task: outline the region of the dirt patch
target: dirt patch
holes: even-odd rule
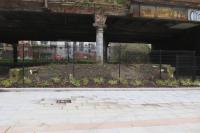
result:
[[[118,79],[119,77],[119,65],[113,64],[100,65],[92,64],[78,64],[74,65],[72,64],[62,65],[58,64],[56,65],[52,65],[36,67],[32,67],[28,68],[28,71],[32,69],[37,69],[39,73],[31,75],[29,74],[31,73],[26,73],[28,77],[29,77],[34,80],[48,80],[53,77],[68,78],[70,74],[74,74],[75,79],[89,78],[90,79],[98,77],[102,77],[106,79]],[[122,64],[124,65],[120,65],[120,77],[124,79],[131,80],[139,79],[140,80],[150,80],[159,79],[160,75],[160,71],[158,67],[153,67],[152,65],[148,64],[134,64],[128,65]],[[162,76],[167,78],[169,74],[165,73],[162,73]]]

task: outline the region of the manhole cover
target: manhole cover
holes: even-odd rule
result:
[[[61,104],[63,104],[72,103],[71,99],[58,99],[57,98],[56,103]]]

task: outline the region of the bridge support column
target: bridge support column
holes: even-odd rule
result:
[[[97,63],[102,64],[104,63],[104,50],[105,52],[104,46],[105,48],[104,41],[104,28],[106,27],[105,24],[106,20],[106,16],[105,16],[101,14],[96,14],[95,17],[95,21],[94,25],[96,28],[96,59]]]

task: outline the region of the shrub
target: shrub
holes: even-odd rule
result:
[[[80,85],[80,80],[76,80],[71,73],[69,76],[69,80],[70,84],[71,84],[76,87],[80,87],[81,83]]]
[[[131,83],[132,85],[138,87],[139,86],[143,86],[144,85],[143,81],[139,80],[133,80]]]
[[[12,87],[13,83],[13,81],[9,79],[5,79],[1,81],[1,85],[4,87],[9,88],[7,87]]]
[[[181,79],[180,81],[180,85],[183,86],[192,86],[193,85],[193,81],[190,79]]]
[[[53,83],[57,84],[61,82],[61,79],[58,77],[54,77],[51,79]]]
[[[32,84],[32,80],[26,77],[24,79],[24,83],[28,85]]]
[[[72,79],[70,82],[73,86],[78,87],[80,87],[81,83],[80,85],[80,80]]]
[[[193,86],[195,86],[199,87],[200,85],[200,80],[196,80],[193,82]]]
[[[117,85],[118,84],[118,80],[109,80],[108,83],[110,85]]]
[[[82,81],[83,85],[86,86],[88,85],[89,81],[87,78],[84,78]]]
[[[120,78],[118,79],[120,83],[120,84],[128,86],[126,85],[130,84],[128,82],[128,80]]]
[[[95,84],[100,85],[104,83],[104,79],[101,77],[97,78],[94,78],[93,80]]]
[[[23,70],[18,68],[13,68],[15,69],[10,69],[9,73],[9,77],[11,80],[16,82],[21,80],[22,78],[23,80]]]
[[[167,80],[167,85],[170,86],[178,86],[179,84],[180,83],[176,80]]]
[[[157,86],[167,86],[168,84],[166,80],[156,80],[155,82]]]
[[[49,85],[50,85],[48,81],[44,81],[40,83],[40,86],[45,87],[49,87]]]

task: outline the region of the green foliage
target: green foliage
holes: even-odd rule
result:
[[[168,84],[166,80],[156,80],[155,82],[157,86],[167,86]]]
[[[180,81],[180,85],[183,86],[193,86],[193,81],[190,79],[181,79]]]
[[[195,86],[199,87],[200,85],[200,80],[196,80],[193,82],[193,86]]]
[[[74,79],[70,81],[71,84],[76,87],[80,87],[81,86],[80,81],[81,80],[78,80]]]
[[[123,80],[121,81],[120,82],[120,83],[127,86],[129,84],[128,81],[129,80]]]
[[[86,78],[85,77],[82,81],[82,84],[85,86],[87,86],[89,82],[90,81]]]
[[[69,80],[70,84],[71,84],[76,87],[80,87],[81,85],[81,81],[74,78],[72,74],[69,75]]]
[[[15,83],[11,80],[9,79],[5,79],[3,80],[2,80],[0,84],[4,87],[8,88],[9,87],[13,87],[11,86]]]
[[[118,84],[118,80],[109,80],[108,83],[110,85],[117,85]]]
[[[25,77],[24,79],[24,83],[28,85],[32,84],[32,80],[29,78]]]
[[[53,83],[58,84],[62,81],[61,80],[59,77],[53,77],[51,80]]]
[[[178,84],[180,83],[176,80],[156,80],[155,82],[157,86],[168,86],[172,87],[180,85]]]
[[[23,78],[23,70],[18,68],[14,68],[16,69],[10,69],[9,73],[9,77],[11,80],[16,82],[22,80]]]
[[[100,85],[104,83],[104,79],[101,77],[97,77],[99,78],[94,78],[93,80],[95,84]]]
[[[49,87],[49,85],[50,85],[48,81],[44,81],[40,83],[40,86],[45,87]]]
[[[144,84],[144,82],[140,80],[134,80],[131,82],[131,86],[132,85],[136,87],[143,86]]]
[[[174,77],[175,68],[171,66],[167,66],[167,72],[171,79],[172,78]]]
[[[174,86],[178,86],[179,84],[180,83],[176,80],[167,80],[167,85],[173,87]]]
[[[129,84],[128,81],[128,80],[120,78],[119,80],[120,84],[127,86]]]

